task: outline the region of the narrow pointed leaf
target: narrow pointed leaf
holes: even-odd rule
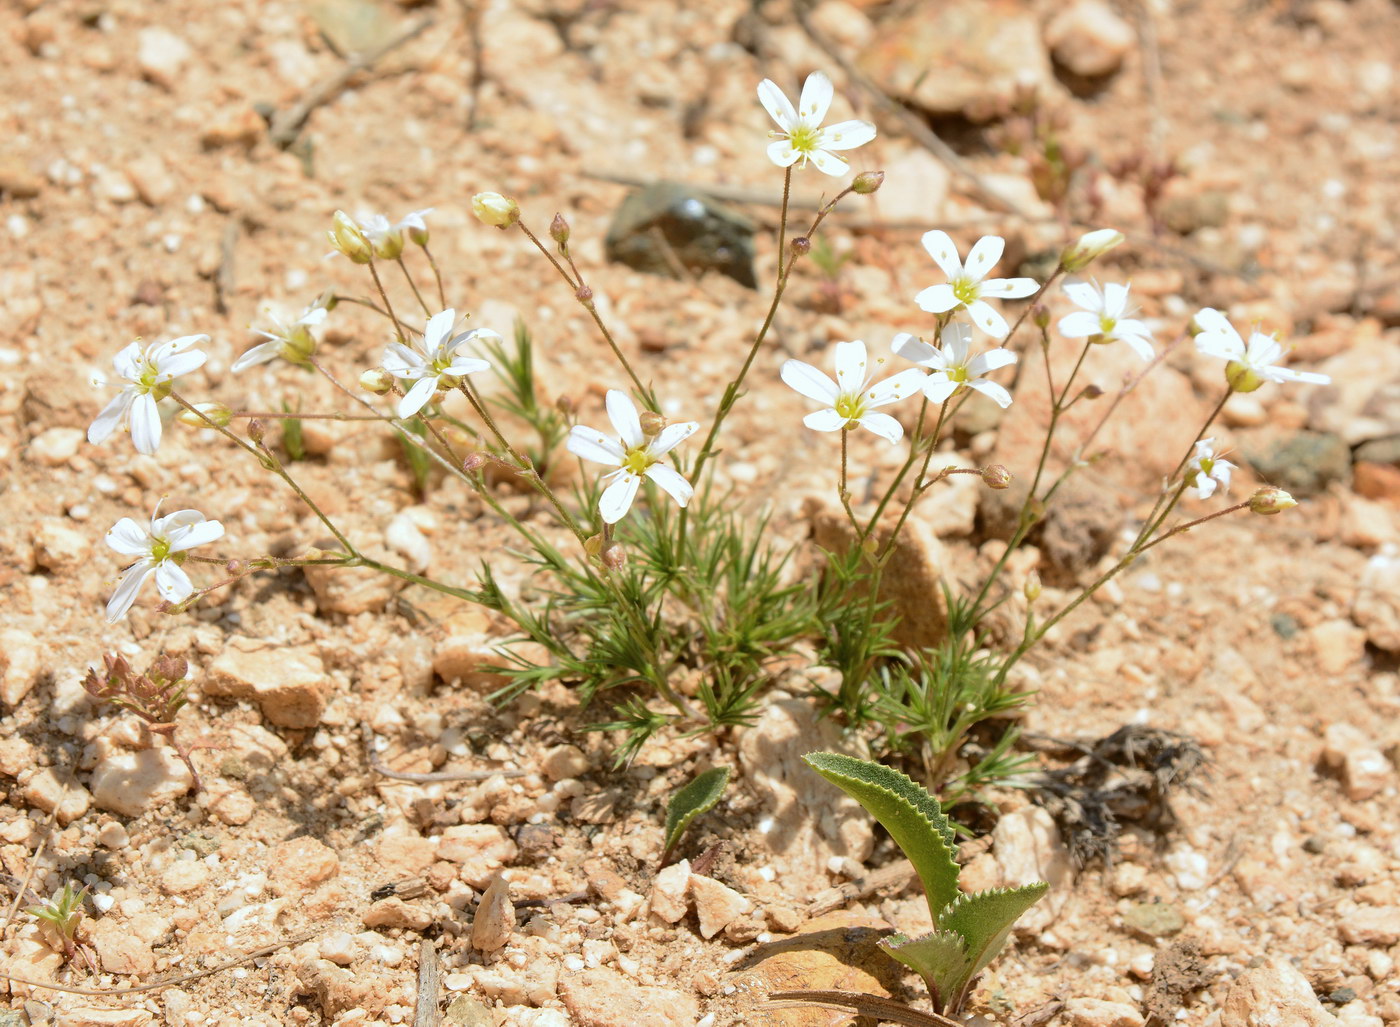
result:
[[[854,798],[884,826],[914,866],[924,886],[931,913],[934,919],[959,895],[957,884],[959,869],[954,859],[955,847],[953,831],[937,800],[905,775],[883,765],[840,754],[819,752],[806,755],[804,759],[813,769]]]
[[[682,835],[696,817],[714,808],[722,796],[729,781],[730,767],[720,766],[701,773],[674,794],[668,804],[665,828],[665,856],[669,856]]]

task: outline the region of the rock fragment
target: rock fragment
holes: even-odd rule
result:
[[[1059,915],[1068,898],[1073,877],[1073,865],[1052,816],[1040,807],[1028,806],[1002,817],[993,832],[993,853],[1001,870],[1004,887],[1021,887],[1041,880],[1051,885],[1048,894],[1017,921],[1016,930],[1028,933],[1037,933],[1050,926]]]
[[[164,749],[148,749],[136,752],[118,751],[104,758],[93,770],[90,785],[93,800],[98,807],[126,816],[139,816],[147,810],[158,807],[187,793],[193,783],[187,766],[171,751]]]
[[[1287,1025],[1291,1027],[1336,1027],[1339,1021],[1323,1008],[1306,978],[1284,958],[1274,957],[1263,965],[1247,970],[1236,979],[1225,997],[1220,1016],[1220,1027],[1258,1027],[1265,1024]]]
[[[1134,1007],[1123,1003],[1083,997],[1072,997],[1066,1001],[1062,1015],[1065,1023],[1071,1027],[1143,1027],[1146,1018]]]
[[[689,882],[691,875],[689,860],[683,860],[665,867],[657,873],[653,881],[651,895],[651,913],[668,923],[675,924],[684,919],[688,909]]]
[[[492,824],[455,825],[444,830],[438,846],[438,858],[458,864],[461,878],[474,887],[486,889],[501,867],[514,861],[518,854],[518,848],[503,827]]]
[[[576,1027],[656,1027],[658,1023],[693,1024],[698,1019],[699,1009],[694,995],[666,988],[641,985],[611,968],[599,967],[562,977],[559,983],[559,995]]]
[[[701,936],[709,940],[734,921],[752,910],[752,903],[739,892],[709,877],[692,873],[689,878],[689,890],[694,902],[698,916]]]
[[[32,633],[9,627],[0,633],[0,700],[11,707],[17,706],[32,689],[39,679],[41,670],[40,651],[39,644]]]
[[[339,860],[334,850],[314,838],[300,837],[278,844],[272,851],[268,866],[269,885],[276,895],[298,897],[310,892],[315,886],[339,874]]]
[[[509,883],[503,874],[497,873],[480,899],[471,927],[471,945],[479,951],[490,952],[498,950],[509,941],[516,922],[515,910],[509,896]]]
[[[178,83],[179,75],[192,54],[189,44],[166,28],[158,26],[151,26],[139,30],[137,47],[137,62],[143,76],[156,84],[173,91]]]
[[[70,773],[47,767],[22,772],[19,778],[21,786],[20,795],[30,806],[48,813],[56,813],[56,820],[60,826],[66,826],[86,813],[92,801],[90,793]]]
[[[1103,78],[1119,70],[1126,56],[1136,47],[1135,29],[1102,0],[1077,0],[1059,11],[1046,26],[1044,39],[1057,63],[1073,74],[1088,79]]]
[[[255,700],[269,723],[286,728],[312,728],[318,724],[327,702],[331,685],[317,651],[311,646],[278,646],[247,638],[231,638],[224,650],[208,667],[204,687],[207,694]]]
[[[1321,756],[1321,764],[1339,774],[1345,794],[1354,801],[1363,801],[1377,795],[1394,781],[1395,769],[1383,753],[1365,733],[1350,724],[1337,723],[1328,726],[1324,734],[1324,746]]]

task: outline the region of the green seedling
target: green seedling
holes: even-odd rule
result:
[[[674,794],[668,804],[665,829],[665,848],[659,865],[664,867],[669,861],[680,838],[693,821],[716,806],[726,789],[730,775],[730,767],[722,766],[712,768],[698,775]]]
[[[936,1013],[943,1016],[955,1015],[963,1005],[977,976],[1002,949],[1016,920],[1045,893],[1049,886],[1042,881],[1018,888],[966,893],[959,891],[954,831],[936,798],[901,773],[880,764],[839,754],[820,752],[803,757],[812,768],[855,799],[883,825],[913,865],[923,885],[935,929],[929,934],[911,939],[899,933],[881,941],[881,948],[925,978]]]
[[[34,916],[46,926],[62,947],[65,958],[70,960],[80,952],[92,967],[92,961],[78,939],[78,931],[83,919],[83,902],[87,890],[86,885],[75,891],[70,882],[66,884],[46,902],[28,907],[25,911]]]

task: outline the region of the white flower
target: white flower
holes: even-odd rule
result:
[[[833,97],[833,87],[828,77],[818,70],[805,80],[797,111],[778,86],[766,78],[758,87],[759,100],[781,130],[769,133],[776,139],[768,147],[768,156],[779,167],[805,167],[808,159],[823,173],[833,176],[843,175],[848,168],[847,160],[832,151],[853,149],[870,141],[876,136],[876,127],[868,122],[853,119],[821,129],[820,123],[827,116]]]
[[[1195,451],[1187,464],[1184,477],[1188,489],[1193,489],[1196,497],[1202,500],[1208,499],[1215,491],[1218,485],[1223,493],[1229,491],[1232,471],[1236,465],[1216,455],[1213,448],[1214,438],[1198,440],[1195,444]]]
[[[1067,315],[1061,319],[1058,325],[1059,332],[1067,338],[1088,338],[1091,343],[1106,344],[1121,340],[1133,349],[1142,359],[1150,361],[1154,356],[1150,330],[1143,321],[1126,316],[1134,311],[1127,305],[1129,286],[1110,282],[1101,289],[1090,283],[1065,283],[1064,291],[1074,303],[1084,309]]]
[[[383,368],[396,377],[416,382],[398,403],[397,414],[401,419],[411,417],[427,405],[436,390],[455,387],[455,379],[490,368],[485,360],[457,353],[464,344],[480,339],[501,339],[497,333],[488,329],[478,329],[453,335],[457,319],[456,310],[449,308],[430,318],[416,350],[398,342],[388,344],[382,359]]]
[[[157,403],[171,393],[174,379],[202,367],[207,358],[205,352],[188,349],[193,345],[209,342],[209,336],[201,334],[180,337],[163,343],[155,343],[143,348],[139,342],[132,342],[115,356],[113,362],[118,377],[124,382],[119,393],[101,412],[88,429],[88,441],[95,444],[103,442],[120,426],[129,430],[136,450],[144,454],[153,454],[158,448],[162,433],[162,426]],[[104,378],[94,377],[91,383],[95,386],[109,384]]]
[[[494,192],[482,192],[474,195],[471,201],[473,214],[483,223],[500,228],[506,228],[520,219],[519,207],[515,200]]]
[[[1226,360],[1226,377],[1231,389],[1237,392],[1255,391],[1266,381],[1278,383],[1291,382],[1330,384],[1331,378],[1324,374],[1297,371],[1272,365],[1284,355],[1283,346],[1272,336],[1254,330],[1247,345],[1222,313],[1212,308],[1204,308],[1195,315],[1194,322],[1199,331],[1195,339],[1198,352]]]
[[[888,414],[872,412],[873,408],[897,401],[917,392],[926,377],[922,372],[912,368],[898,373],[871,387],[867,369],[867,351],[864,341],[857,340],[835,344],[834,364],[837,377],[835,381],[816,367],[794,359],[785,362],[780,372],[783,382],[807,398],[826,404],[824,408],[804,416],[803,423],[811,429],[828,432],[851,428],[860,425],[895,444],[903,437],[903,426]]]
[[[939,314],[965,306],[973,322],[988,334],[1004,336],[1010,328],[1002,315],[985,302],[985,298],[1021,298],[1035,293],[1040,286],[1031,278],[985,279],[986,275],[1001,258],[1005,241],[999,236],[983,236],[971,249],[965,265],[961,262],[955,245],[949,236],[941,230],[932,230],[922,237],[923,246],[948,278],[948,283],[930,287],[917,294],[915,301],[922,310]]]
[[[568,451],[581,458],[619,468],[603,477],[614,479],[600,496],[599,511],[605,523],[613,524],[625,516],[633,502],[643,477],[650,479],[668,493],[682,508],[687,505],[693,493],[693,487],[680,473],[660,461],[665,454],[698,430],[698,422],[671,423],[649,440],[643,431],[636,407],[626,394],[618,390],[609,390],[606,395],[606,410],[617,436],[610,437],[595,429],[580,425],[573,426],[567,441]]]
[[[142,585],[154,573],[160,597],[173,603],[182,602],[194,591],[193,584],[180,566],[185,560],[185,550],[220,539],[224,533],[222,522],[206,520],[198,511],[187,509],[159,517],[159,502],[147,530],[129,518],[121,518],[106,535],[107,545],[121,555],[138,558],[124,572],[106,608],[107,619],[113,623],[126,615]]]
[[[425,219],[436,208],[426,208],[411,212],[399,221],[393,228],[401,232],[406,231],[413,242],[418,245],[426,245],[429,234]]]
[[[935,348],[907,332],[896,336],[893,346],[894,353],[932,370],[923,383],[924,394],[930,402],[942,403],[964,387],[976,390],[991,399],[1004,409],[1013,401],[1009,392],[999,384],[985,380],[985,375],[994,370],[1017,363],[1017,356],[1005,348],[995,348],[970,360],[968,356],[972,334],[970,326],[959,323],[950,323],[943,328],[940,348]]]
[[[264,317],[270,322],[272,330],[255,329],[256,333],[269,341],[257,345],[242,354],[232,365],[232,370],[236,372],[281,357],[293,363],[305,366],[318,343],[310,330],[325,322],[328,312],[319,300],[306,308],[297,320],[289,324],[284,321],[272,310],[264,310]]]

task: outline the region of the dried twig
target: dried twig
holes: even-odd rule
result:
[[[811,990],[769,993],[769,1004],[777,1002],[855,1010],[859,1015],[912,1027],[964,1027],[960,1022],[935,1013],[925,1013],[885,997],[852,992]]]
[[[820,894],[809,904],[808,911],[811,916],[819,916],[845,905],[852,900],[864,898],[878,891],[891,889],[897,892],[907,886],[912,880],[915,874],[913,866],[908,860],[902,860],[878,869],[864,876],[845,882]]]
[[[291,107],[278,113],[273,117],[269,132],[271,143],[285,150],[294,143],[312,112],[335,97],[356,74],[372,67],[390,53],[423,33],[433,24],[433,18],[423,18],[378,47],[356,55],[335,73],[313,85],[299,101]]]
[[[436,1027],[440,1024],[439,1003],[441,967],[435,943],[428,938],[420,941],[416,1000],[413,1027]]]
[[[228,220],[221,239],[220,260],[215,276],[215,308],[218,313],[226,314],[236,287],[235,270],[235,250],[240,230],[239,216],[235,215]]]
[[[367,723],[362,723],[366,759],[370,769],[383,776],[391,779],[419,783],[425,783],[455,781],[484,781],[496,776],[507,778],[516,778],[526,776],[526,771],[505,769],[485,771],[450,771],[423,773],[406,772],[393,770],[383,763],[373,749],[374,732]]]

